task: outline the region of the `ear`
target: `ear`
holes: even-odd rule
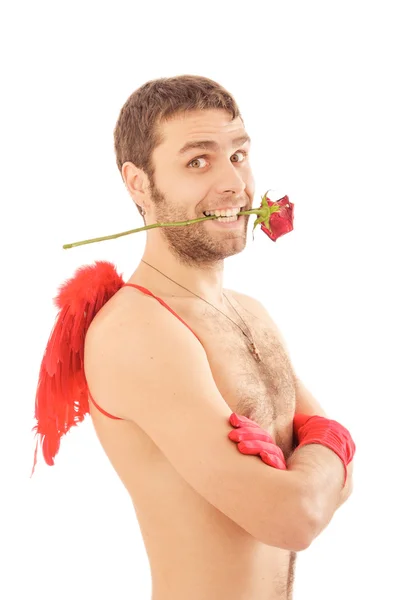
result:
[[[145,203],[146,194],[148,186],[148,179],[145,173],[131,162],[125,162],[122,166],[121,172],[127,189],[131,197],[138,206],[143,207]]]

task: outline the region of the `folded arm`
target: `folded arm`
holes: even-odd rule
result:
[[[268,545],[295,551],[303,550],[311,544],[320,525],[313,505],[309,500],[302,469],[282,470],[267,465],[257,457],[243,456],[228,436],[233,430],[228,421],[232,413],[216,385],[205,350],[193,334],[168,311],[143,297],[137,297],[134,308],[128,311],[122,310],[99,332],[86,337],[85,360],[85,372],[88,384],[99,404],[109,413],[134,422],[147,434],[184,481],[210,504],[260,542]]]
[[[271,327],[290,358],[290,354],[285,340],[281,331],[263,304],[254,298],[241,293],[235,292],[238,299],[250,312],[264,323]],[[323,409],[316,399],[296,375],[296,397],[295,414],[315,415],[330,418]],[[301,448],[297,452],[298,457],[300,452],[306,463],[314,464],[314,468],[324,471],[324,464],[327,468],[326,460],[331,461],[334,469],[338,459],[334,455],[328,448],[324,449],[319,447],[318,451],[312,444]],[[334,502],[334,510],[337,510],[349,497],[353,489],[353,461],[347,465],[347,477],[346,484],[338,496],[336,491],[330,492],[329,487],[325,487],[321,478],[322,493],[327,494],[331,496],[330,500]],[[287,462],[289,466],[293,464],[295,459],[292,453]],[[322,458],[319,459],[314,456],[317,451]],[[324,520],[329,522],[329,516]]]

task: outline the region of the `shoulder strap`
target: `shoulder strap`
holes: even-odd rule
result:
[[[136,284],[125,283],[123,287],[125,286],[129,286],[134,287],[138,289],[144,293],[153,297],[173,314],[187,327],[188,327],[200,342],[201,343],[200,339],[190,326],[163,300],[152,293],[151,291],[144,287]]]
[[[161,304],[171,312],[175,316],[187,327],[188,327],[200,342],[201,343],[200,339],[190,326],[163,300],[152,293],[151,291],[144,287],[136,284],[126,283],[121,287],[130,286],[138,289],[144,293],[154,298]],[[98,405],[89,391],[88,392],[90,398],[94,405],[101,413],[110,418],[117,420],[124,420],[119,417],[114,416],[107,412]]]

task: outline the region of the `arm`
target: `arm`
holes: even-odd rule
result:
[[[295,413],[299,413],[307,415],[316,415],[328,418],[329,417],[315,398],[298,377],[296,377],[296,402]],[[353,480],[352,476],[353,472],[353,461],[347,465],[347,471],[348,475],[345,487],[341,489],[335,510],[337,510],[350,496],[353,490]],[[291,458],[290,456],[289,463]]]
[[[347,481],[343,489],[344,469],[344,465],[339,457],[330,448],[318,443],[312,443],[295,450],[286,462],[289,472],[294,468],[303,471],[303,476],[309,491],[309,500],[316,514],[316,521],[317,525],[315,533],[315,538],[324,530],[331,520],[338,507],[343,503],[342,495],[342,491],[349,489]]]
[[[275,469],[265,464],[257,457],[251,459],[241,454],[227,436],[233,430],[228,421],[231,411],[221,395],[214,381],[204,348],[190,331],[166,310],[139,297],[135,302],[135,310],[113,318],[98,336],[93,328],[85,343],[85,373],[89,387],[101,406],[109,412],[138,424],[154,442],[180,475],[197,493],[256,539],[267,545],[297,551],[307,548],[314,537],[316,524],[312,508],[306,501],[302,472],[294,467],[292,472]]]
[[[310,476],[307,464],[314,469],[318,469],[322,472],[328,467],[327,460],[337,477],[340,473],[339,481],[332,490],[331,485],[325,486],[323,477],[314,482],[316,496],[322,495],[318,501],[311,497],[310,502],[316,503],[322,507],[325,506],[326,514],[322,516],[322,523],[326,523],[321,530],[328,524],[336,510],[348,499],[353,489],[353,461],[347,465],[348,476],[345,487],[341,490],[342,482],[342,472],[343,466],[340,460],[330,449],[317,445],[310,445],[296,450],[296,457],[292,454],[287,463],[292,468],[301,464],[306,467],[305,475]],[[290,355],[287,345],[282,333],[262,303],[250,296],[235,291],[234,293],[242,304],[255,316],[272,328],[289,357]],[[295,413],[328,417],[324,410],[303,384],[296,376],[296,402]],[[318,452],[319,458],[314,455]]]

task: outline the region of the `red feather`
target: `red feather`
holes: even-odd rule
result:
[[[92,320],[102,307],[125,283],[112,263],[104,261],[95,261],[95,265],[85,265],[77,269],[74,276],[60,286],[58,294],[53,301],[60,310],[47,344],[41,364],[36,394],[35,411],[36,424],[33,429],[39,437],[36,444],[32,476],[36,465],[38,445],[40,440],[45,461],[49,465],[54,465],[54,458],[60,448],[60,439],[73,426],[82,421],[89,412],[88,391],[83,365],[85,336]]]

